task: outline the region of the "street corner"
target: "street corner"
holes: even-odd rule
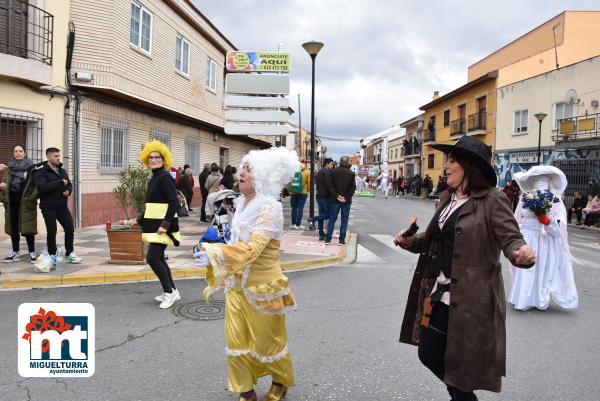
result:
[[[281,266],[284,271],[295,271],[308,270],[333,266],[345,261],[352,262],[356,254],[357,240],[357,234],[346,233],[346,243],[340,244],[338,239],[334,239],[329,245],[326,245],[313,235],[304,235],[301,233],[286,233],[282,239],[281,252]]]

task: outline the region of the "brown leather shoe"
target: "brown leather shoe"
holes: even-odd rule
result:
[[[240,395],[239,401],[257,401],[257,396],[255,392],[253,392],[251,396],[248,398],[244,397]]]
[[[287,393],[287,389],[285,386],[276,384],[272,384],[270,390],[264,399],[264,401],[278,401],[283,400]]]

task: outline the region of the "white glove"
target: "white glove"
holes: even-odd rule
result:
[[[195,252],[194,257],[196,262],[195,264],[199,266],[208,266],[211,264],[210,263],[207,252],[205,251],[200,251],[196,253]]]

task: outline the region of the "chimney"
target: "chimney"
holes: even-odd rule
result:
[[[440,97],[439,95],[439,91],[434,91],[433,96],[433,100],[435,100],[439,98]]]

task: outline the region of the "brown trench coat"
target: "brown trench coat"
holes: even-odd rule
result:
[[[453,252],[449,318],[448,324],[444,382],[464,391],[479,389],[501,392],[501,377],[505,375],[505,358],[506,348],[505,315],[506,302],[500,262],[500,250],[514,263],[513,252],[525,244],[505,194],[494,188],[471,193],[471,197],[460,210],[455,225],[455,239]],[[411,285],[401,330],[400,342],[417,345],[419,341],[420,327],[424,297],[430,294],[436,278],[433,270],[430,233],[431,221],[425,232],[419,234],[407,249],[420,255]],[[450,197],[446,192],[438,204],[445,205]],[[518,266],[525,268],[532,266]]]

